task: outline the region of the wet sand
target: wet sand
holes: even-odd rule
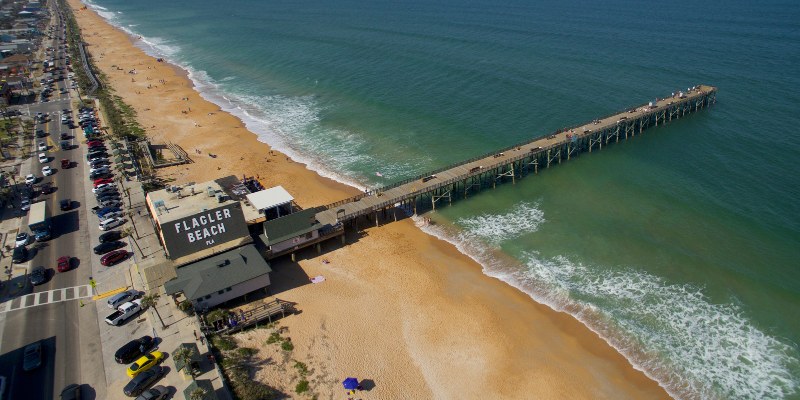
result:
[[[524,399],[603,398],[616,399],[667,398],[667,393],[576,319],[534,302],[529,296],[498,280],[483,275],[480,266],[448,244],[421,232],[410,219],[349,235],[345,246],[336,241],[324,245],[325,254],[319,256],[310,248],[293,263],[285,258],[273,264],[271,295],[296,304],[301,313],[280,320],[295,348],[289,356],[264,343],[269,331],[262,328],[237,335],[246,346],[259,348],[262,357],[271,359],[257,374],[256,378],[293,395],[297,378],[291,366],[291,359],[309,364],[311,391],[321,398],[346,398],[340,382],[349,375],[374,381],[374,388],[357,396],[366,399],[415,398],[495,398]],[[205,181],[230,174],[256,176],[267,186],[283,185],[303,208],[328,203],[356,194],[358,190],[322,177],[258,141],[240,120],[201,98],[182,69],[157,61],[134,46],[137,40],[114,28],[90,10],[81,10],[78,1],[70,1],[95,63],[109,79],[117,94],[137,111],[139,121],[155,142],[175,142],[187,151],[195,163],[161,170],[161,175],[176,184]],[[308,278],[321,275],[327,280],[311,285]]]

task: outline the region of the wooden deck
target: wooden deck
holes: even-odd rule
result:
[[[453,194],[462,187],[465,197],[470,189],[484,187],[488,183],[492,186],[499,181],[509,178],[513,181],[531,168],[537,173],[540,166],[547,167],[584,151],[600,150],[604,144],[635,136],[648,127],[662,125],[688,114],[705,108],[716,101],[716,87],[701,85],[683,93],[685,97],[674,96],[660,99],[652,106],[644,104],[595,120],[468,160],[369,192],[325,206],[325,210],[316,214],[317,220],[324,225],[333,225],[389,208],[404,205],[412,206],[415,213],[418,199],[423,196],[428,196],[434,209],[438,200],[452,201]]]

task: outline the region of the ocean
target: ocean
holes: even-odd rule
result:
[[[87,3],[113,24],[139,37],[142,49],[187,68],[201,95],[241,118],[261,139],[324,175],[363,189],[377,187],[661,97],[697,84],[718,86],[717,105],[698,113],[521,180],[483,192],[427,215],[436,223],[422,229],[451,242],[482,265],[485,274],[502,279],[550,307],[571,313],[679,399],[800,399],[800,168],[796,165],[800,155],[800,3],[780,0],[750,1],[665,2],[552,0],[495,2],[483,0],[405,1],[244,0],[232,3],[204,1],[96,0]]]

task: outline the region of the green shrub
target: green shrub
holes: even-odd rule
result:
[[[295,360],[294,368],[297,369],[298,372],[301,377],[306,377],[309,371],[307,366],[305,363],[298,361]]]
[[[244,347],[246,348],[238,348],[237,351],[238,355],[242,357],[243,358],[248,358],[254,355],[258,352],[258,350],[253,348],[248,348]]]
[[[307,380],[303,379],[297,384],[295,389],[296,393],[300,394],[308,391],[309,389],[309,383]]]
[[[229,351],[237,348],[236,340],[231,337],[226,335],[216,336],[212,337],[212,344],[218,349],[222,351]]]
[[[281,348],[285,351],[292,351],[294,347],[290,340],[286,340],[281,344]]]
[[[278,332],[273,332],[269,337],[266,342],[266,344],[273,344],[278,342],[282,340],[282,338]]]

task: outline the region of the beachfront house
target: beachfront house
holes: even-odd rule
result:
[[[166,294],[174,296],[181,293],[190,301],[196,310],[207,310],[227,301],[237,298],[266,287],[270,285],[269,273],[271,269],[254,245],[247,245],[177,268],[176,278],[163,284]]]
[[[321,252],[321,242],[340,235],[344,242],[344,230],[341,225],[333,226],[322,224],[316,219],[316,215],[322,208],[310,208],[305,210],[295,212],[286,216],[264,222],[264,233],[258,237],[268,248],[265,255],[268,260],[282,255],[289,254],[294,262],[296,253],[300,248],[316,245],[317,252]]]

